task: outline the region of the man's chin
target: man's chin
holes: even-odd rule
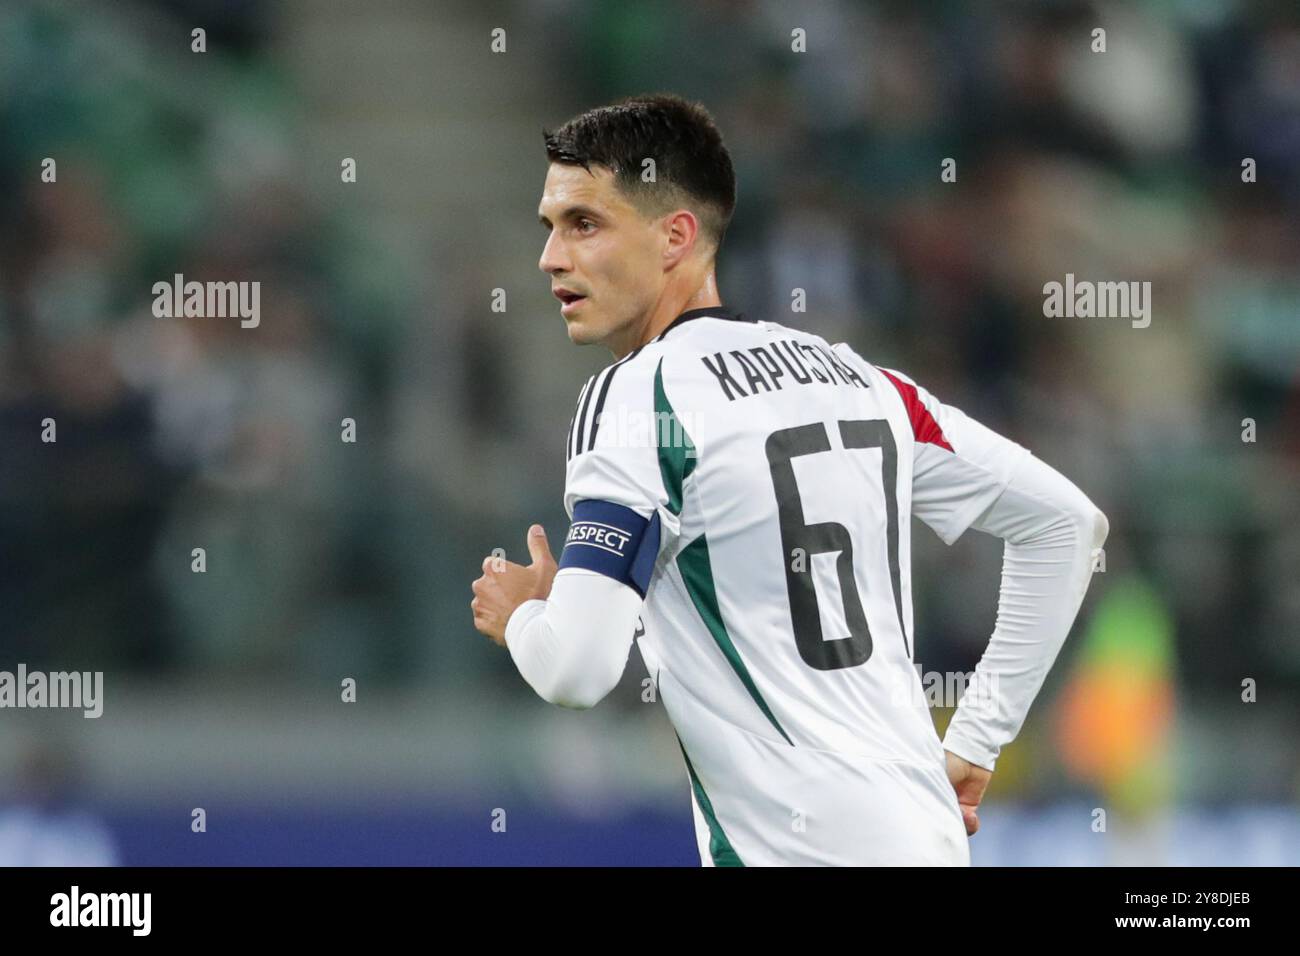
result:
[[[599,342],[599,337],[586,322],[580,319],[568,319],[566,323],[566,331],[572,343],[576,345],[585,345]]]

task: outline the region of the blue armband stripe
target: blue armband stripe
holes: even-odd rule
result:
[[[585,499],[575,503],[573,518],[559,563],[559,568],[574,567],[591,570],[629,585],[644,599],[658,554],[660,539],[660,525],[658,513],[648,520],[630,508],[603,500]]]

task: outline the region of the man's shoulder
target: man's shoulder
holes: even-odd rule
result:
[[[579,392],[568,434],[568,457],[571,459],[595,447],[602,421],[608,418],[611,410],[652,409],[654,402],[654,377],[657,372],[657,360],[662,354],[653,341],[611,363],[587,379]]]

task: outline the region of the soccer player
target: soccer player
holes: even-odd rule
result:
[[[1080,606],[1108,520],[1075,485],[1023,448],[942,402],[902,372],[874,366],[845,345],[729,310],[719,296],[714,263],[736,201],[732,162],[710,115],[698,105],[660,94],[586,112],[544,136],[549,165],[538,215],[548,234],[538,267],[549,276],[571,341],[605,345],[617,359],[582,387],[567,434],[566,510],[572,521],[557,567],[540,524],[528,529],[528,567],[488,556],[472,589],[475,627],[508,650],[522,676],[544,700],[570,708],[592,708],[619,682],[635,636],[682,749],[703,865],[969,865],[968,836],[978,828],[977,809],[1001,748],[1015,738]],[[990,640],[941,744],[914,670],[910,515],[923,520],[949,545],[971,526],[1005,539],[998,617]]]

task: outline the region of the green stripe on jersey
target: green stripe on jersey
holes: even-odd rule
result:
[[[663,386],[662,358],[655,372],[654,387],[655,433],[659,464],[668,499],[668,510],[675,515],[681,514],[684,481],[695,468],[696,454],[693,442],[678,420],[674,409],[667,397]]]
[[[718,603],[706,538],[702,535],[681,551],[677,561],[688,593],[715,641],[753,699],[778,732],[793,746],[793,742],[778,722],[755,685],[723,622]],[[693,471],[697,461],[694,443],[681,425],[664,389],[661,359],[655,373],[654,388],[655,423],[659,465],[668,500],[667,507],[675,515],[682,512],[684,481]]]
[[[688,592],[708,630],[750,695],[771,723],[792,747],[793,742],[778,722],[755,685],[723,622],[717,598],[706,536],[701,535],[683,549],[677,559],[677,564]]]
[[[690,778],[694,794],[704,816],[710,832],[709,852],[716,867],[744,867],[717,819],[710,800],[692,766],[678,735],[678,741]]]

